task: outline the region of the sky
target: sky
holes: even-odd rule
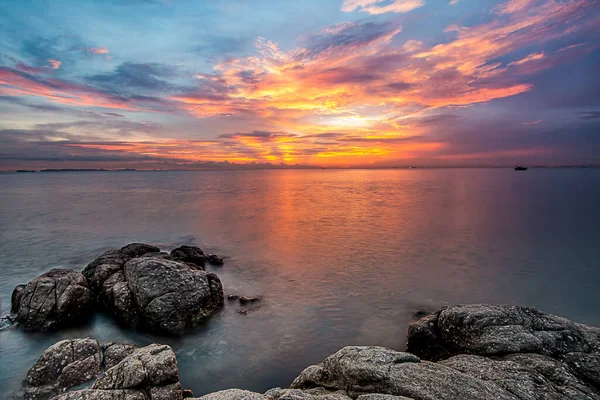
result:
[[[157,169],[250,168],[268,165],[350,167],[566,165],[600,164],[600,0],[208,0],[0,0],[0,170],[55,168],[122,168]]]

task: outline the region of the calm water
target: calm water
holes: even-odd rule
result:
[[[471,302],[497,302],[533,305],[585,323],[600,324],[600,170],[531,170],[524,172],[494,169],[436,170],[348,170],[201,172],[149,172],[0,174],[0,305],[3,314],[8,313],[12,288],[54,267],[81,269],[104,250],[140,240],[169,249],[186,242],[226,256],[226,266],[214,269],[222,279],[226,293],[264,296],[260,309],[245,316],[237,314],[238,305],[230,303],[205,325],[179,340],[121,330],[105,317],[97,317],[89,326],[50,335],[21,333],[17,328],[0,331],[0,388],[17,389],[26,372],[46,347],[63,338],[91,336],[103,341],[115,340],[145,344],[155,341],[170,344],[177,353],[183,384],[198,395],[233,386],[260,391],[276,386],[286,386],[306,366],[317,362],[346,344],[379,345],[403,349],[407,326],[415,309],[432,310],[446,303]]]

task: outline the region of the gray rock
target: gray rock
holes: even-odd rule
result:
[[[160,249],[158,247],[146,244],[140,243],[131,243],[121,248],[120,251],[121,258],[126,262],[131,259],[136,258],[148,253],[160,252]]]
[[[101,347],[103,358],[103,363],[102,367],[106,370],[111,368],[119,363],[126,357],[134,352],[137,348],[137,346],[129,344],[125,344],[116,342],[109,342],[111,343],[102,344]]]
[[[196,246],[183,245],[171,251],[170,255],[175,260],[194,264],[203,268],[205,264],[205,255],[202,249]]]
[[[207,257],[208,262],[212,265],[222,265],[224,264],[224,260],[220,257],[217,255],[213,254],[209,254]]]
[[[51,400],[149,400],[145,393],[139,390],[100,390],[87,389],[71,392],[69,392],[55,397]]]
[[[99,343],[92,339],[74,339],[60,341],[47,349],[28,373],[24,385],[24,398],[29,399],[44,399],[70,388],[92,380],[101,372],[101,351]]]
[[[266,397],[273,400],[352,400],[344,390],[330,391],[320,387],[317,388],[301,390],[297,389],[287,389],[275,388],[270,390],[265,393]]]
[[[133,388],[143,386],[162,386],[179,382],[179,376],[175,354],[169,346],[165,345],[152,344],[148,346],[138,349],[126,357],[113,367],[107,370],[93,385],[93,389],[108,390]]]
[[[137,326],[152,331],[170,334],[181,334],[187,329],[196,325],[214,313],[218,308],[222,306],[224,301],[222,285],[218,277],[214,274],[203,271],[193,270],[183,263],[155,258],[136,258],[129,261],[124,268],[125,285],[116,284],[112,290],[114,298],[115,312],[121,319],[130,325]]]
[[[356,400],[415,400],[404,396],[395,396],[386,394],[382,394],[372,393],[370,394],[366,394],[358,396]]]
[[[443,359],[456,354],[499,355],[513,353],[535,353],[553,356],[559,356],[574,352],[588,353],[598,351],[600,342],[592,329],[560,317],[544,313],[534,308],[504,305],[473,304],[475,305],[459,305],[443,309],[410,325],[408,335],[407,350],[425,359],[434,360]]]
[[[346,390],[352,398],[365,394],[376,393],[403,396],[417,400],[442,400],[451,399],[474,400],[494,399],[503,400],[515,400],[516,397],[493,382],[482,380],[460,372],[450,367],[429,362],[421,362],[419,358],[411,354],[399,352],[379,347],[346,347],[325,359],[322,364],[308,367],[292,382],[292,388],[305,389],[320,387],[332,390]]]
[[[22,284],[16,286],[12,293],[11,298],[11,313],[18,313],[21,298],[26,285]]]
[[[169,254],[161,253],[157,247],[138,243],[134,243],[120,249],[106,252],[87,266],[83,272],[103,308],[114,315],[124,325],[164,334],[179,335],[214,313],[223,303],[223,291],[221,283],[217,275],[202,271],[204,252],[195,246],[181,246]]]
[[[87,285],[87,280],[82,274],[69,269],[52,269],[26,285],[21,294],[16,294],[18,305],[17,320],[21,328],[28,331],[50,331],[71,324],[85,321],[91,315],[93,308],[92,294]]]
[[[230,389],[211,393],[206,395],[198,398],[196,400],[200,399],[201,400],[264,400],[266,399],[265,395],[245,390],[237,389]]]
[[[488,382],[493,382],[522,400],[565,399],[600,399],[600,393],[588,385],[584,380],[577,377],[568,366],[546,355],[522,353],[524,354],[514,354],[492,359],[487,357],[472,355],[459,355],[438,363],[445,365],[466,374]]]

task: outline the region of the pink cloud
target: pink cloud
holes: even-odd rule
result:
[[[61,67],[62,63],[60,60],[54,59],[48,59],[47,62],[48,62],[48,66],[53,69],[58,69]]]

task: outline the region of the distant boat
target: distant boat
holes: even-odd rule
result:
[[[519,166],[515,166],[514,170],[517,171],[524,171],[528,169],[527,167]]]

